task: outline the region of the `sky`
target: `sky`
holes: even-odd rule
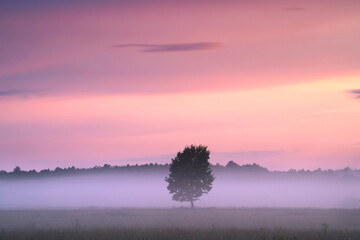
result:
[[[178,1],[152,0],[82,0],[76,1],[32,0],[2,0],[0,4],[0,169],[11,170],[18,165],[24,170],[74,166],[87,167],[108,163],[112,165],[159,163],[169,163],[172,157],[186,145],[201,144],[210,146],[210,162],[224,164],[231,159],[240,164],[257,163],[272,170],[360,167],[360,2],[356,0],[293,0],[221,0]]]

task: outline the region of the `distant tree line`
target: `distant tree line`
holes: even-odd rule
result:
[[[114,173],[114,174],[121,173],[133,173],[137,172],[142,173],[159,173],[167,174],[169,170],[169,164],[165,164],[149,163],[151,164],[136,165],[126,165],[120,166],[105,164],[102,166],[97,166],[89,168],[78,168],[74,167],[62,168],[58,167],[52,170],[48,169],[44,169],[39,171],[33,170],[26,171],[21,169],[19,166],[15,167],[13,171],[8,171],[0,170],[0,178],[4,178],[9,177],[13,178],[22,177],[31,177],[54,176],[77,175],[105,173],[109,174]],[[213,171],[220,174],[223,173],[237,175],[266,175],[289,176],[327,176],[350,177],[360,177],[360,170],[355,170],[348,167],[337,170],[324,170],[320,169],[312,170],[305,170],[303,169],[299,170],[291,169],[287,171],[271,171],[255,163],[251,164],[240,165],[233,161],[229,161],[226,165],[216,164],[210,166]]]
[[[153,172],[155,173],[159,171],[168,171],[169,164],[156,164],[151,163],[149,164],[137,165],[139,164],[132,165],[126,164],[128,165],[121,166],[106,164],[102,166],[96,166],[89,168],[77,168],[73,166],[72,167],[64,168],[57,167],[52,170],[48,169],[44,169],[37,172],[35,169],[27,171],[21,169],[19,166],[15,167],[13,171],[8,171],[0,170],[0,177],[13,177],[36,176],[58,176],[78,174],[106,173],[133,172],[144,171]]]

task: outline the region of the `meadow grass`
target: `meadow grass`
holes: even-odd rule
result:
[[[0,231],[0,240],[7,240],[11,239],[18,240],[27,240],[31,239],[44,240],[66,240],[70,239],[89,240],[94,240],[137,239],[152,239],[156,240],[167,239],[202,239],[206,240],[219,239],[240,239],[249,240],[253,239],[260,240],[265,240],[306,239],[322,239],[326,240],[337,239],[360,239],[360,231],[354,231],[340,230],[324,232],[320,230],[319,231],[311,230],[297,230],[275,229],[195,229],[174,229],[170,228],[152,229],[116,229],[113,228],[109,229],[96,229],[92,230],[80,229],[29,230],[7,230]]]
[[[6,210],[0,211],[0,240],[23,239],[61,239],[65,240],[72,239],[97,240],[114,239],[227,239],[331,239],[360,239],[360,209],[300,209],[248,208],[200,208],[192,210],[187,208],[161,209],[126,209],[104,208],[89,208],[87,209],[26,210]]]

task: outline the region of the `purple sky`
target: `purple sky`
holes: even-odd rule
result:
[[[257,162],[271,169],[360,167],[360,79],[360,2],[355,0],[303,1],[269,0],[243,1],[189,1],[141,0],[129,1],[97,0],[85,1],[5,0],[0,2],[0,157],[1,169],[11,170],[18,164],[25,169],[35,169],[73,166],[88,167],[95,165],[156,162],[165,163],[187,144],[205,144],[212,150],[211,161],[223,163],[233,160],[241,164]]]

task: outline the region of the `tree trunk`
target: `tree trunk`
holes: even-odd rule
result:
[[[192,199],[191,202],[191,208],[194,208],[194,203]]]

